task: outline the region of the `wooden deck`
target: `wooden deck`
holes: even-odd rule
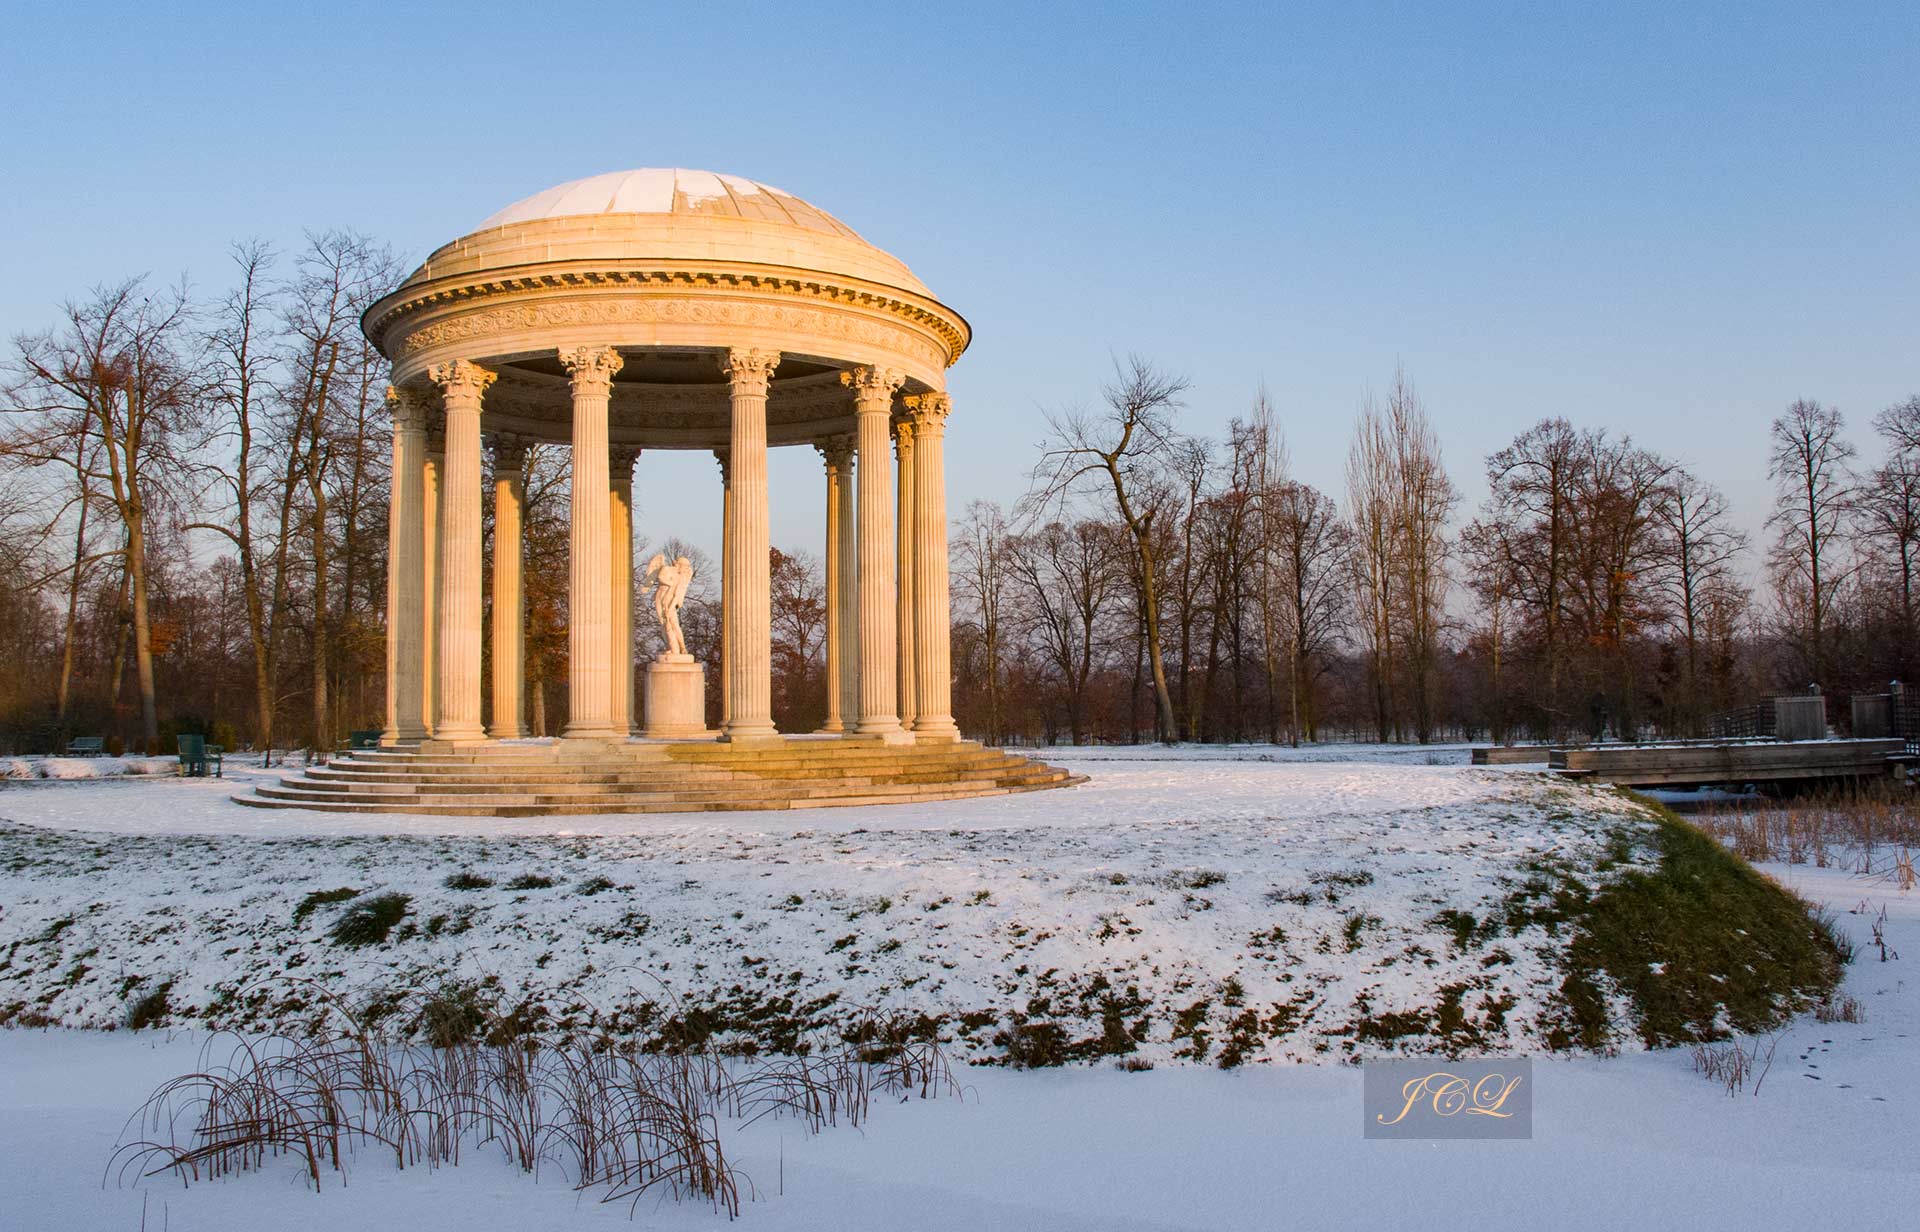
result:
[[[1494,765],[1547,764],[1552,749],[1545,745],[1521,745],[1505,746],[1477,746],[1471,750],[1471,764],[1476,765]]]
[[[1600,745],[1550,750],[1547,767],[1568,777],[1629,786],[1776,782],[1828,778],[1838,779],[1886,776],[1905,749],[1904,741],[1893,739],[1836,739],[1798,742],[1751,741],[1660,745]]]

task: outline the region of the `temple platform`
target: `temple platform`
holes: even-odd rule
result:
[[[455,816],[519,816],[789,809],[947,800],[1065,787],[1085,781],[1083,776],[967,740],[890,746],[875,737],[797,736],[743,747],[713,740],[600,742],[545,740],[358,750],[233,797],[237,803],[256,807]]]

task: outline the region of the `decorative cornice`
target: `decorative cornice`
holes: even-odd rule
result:
[[[609,397],[613,377],[622,367],[624,362],[617,350],[611,347],[577,347],[559,349],[558,354],[559,361],[569,374],[572,392],[575,397],[588,396]]]
[[[654,267],[591,267],[575,269],[503,275],[493,271],[468,283],[438,287],[402,297],[399,291],[364,321],[364,330],[384,351],[386,334],[401,320],[431,308],[477,302],[511,293],[551,289],[577,291],[588,288],[748,290],[796,299],[813,300],[873,310],[908,321],[940,339],[946,351],[942,366],[950,366],[968,346],[969,333],[952,319],[921,304],[876,290],[837,282],[755,271],[708,271]]]

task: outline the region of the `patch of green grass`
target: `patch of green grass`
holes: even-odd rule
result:
[[[1603,1050],[1617,1044],[1607,1007],[1609,994],[1624,995],[1636,1011],[1638,1033],[1648,1047],[1664,1047],[1770,1028],[1795,1010],[1832,993],[1845,955],[1832,928],[1799,899],[1737,858],[1711,837],[1647,798],[1624,792],[1643,805],[1655,824],[1640,844],[1640,860],[1654,864],[1652,870],[1631,869],[1590,898],[1561,886],[1553,905],[1572,932],[1565,975],[1557,997],[1560,1021],[1549,1031],[1549,1046]]]
[[[360,894],[359,890],[348,887],[341,887],[336,889],[313,891],[304,896],[296,906],[293,916],[294,924],[298,924],[320,907],[353,899]]]
[[[492,879],[468,870],[463,870],[445,877],[444,884],[448,889],[459,891],[475,891],[490,888],[495,884]]]
[[[334,925],[330,934],[335,944],[356,948],[384,943],[409,910],[411,896],[396,892],[386,892],[356,903],[344,911]]]
[[[169,1000],[171,981],[159,985],[140,997],[129,1005],[126,1015],[126,1025],[129,1030],[139,1030],[155,1026],[172,1012]]]
[[[579,882],[575,887],[575,893],[585,896],[592,896],[614,888],[615,884],[611,879],[602,875],[597,875]]]
[[[508,890],[520,891],[550,888],[556,884],[554,879],[540,874],[530,873],[524,873],[505,883],[504,888]]]

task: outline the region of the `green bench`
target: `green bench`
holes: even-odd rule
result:
[[[181,734],[177,739],[180,774],[189,777],[223,776],[223,746],[216,744],[209,744],[202,735]]]
[[[74,737],[67,746],[66,755],[84,757],[104,756],[104,737],[96,736]]]
[[[380,747],[380,740],[382,732],[377,728],[367,730],[354,730],[349,733],[347,744],[348,750],[376,749]]]

